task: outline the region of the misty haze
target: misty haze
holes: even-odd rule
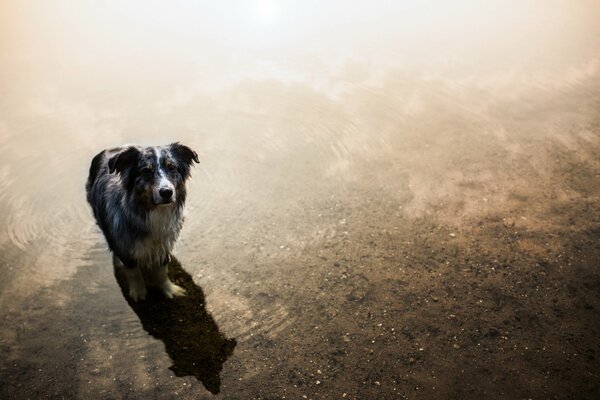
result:
[[[600,5],[594,1],[339,1],[123,2],[7,0],[0,7],[0,399],[305,399],[600,399]],[[103,149],[124,144],[161,145],[177,141],[192,147],[200,157],[187,186],[186,219],[170,266],[172,279],[187,290],[189,296],[168,300],[156,294],[141,302],[132,302],[87,202],[84,188],[92,157]]]

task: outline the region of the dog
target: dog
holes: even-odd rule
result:
[[[183,224],[183,210],[186,198],[186,182],[190,176],[190,171],[194,162],[199,163],[197,152],[184,145],[176,142],[165,146],[149,147],[130,145],[103,150],[92,159],[86,187],[87,199],[93,211],[94,216],[107,241],[109,248],[112,252],[115,266],[123,267],[128,284],[128,295],[134,301],[145,300],[147,293],[146,281],[157,286],[167,298],[186,295],[185,290],[168,279],[168,267],[174,245]]]

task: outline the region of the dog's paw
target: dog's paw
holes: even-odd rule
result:
[[[162,286],[162,291],[165,296],[170,299],[171,299],[176,296],[183,296],[187,295],[187,292],[181,287],[169,281],[168,282],[168,283]]]
[[[146,285],[133,284],[132,286],[130,283],[129,292],[129,296],[135,303],[139,300],[146,300],[147,290],[145,286]]]

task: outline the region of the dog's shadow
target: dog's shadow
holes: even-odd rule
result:
[[[171,299],[167,299],[157,290],[150,288],[146,300],[135,302],[128,297],[127,281],[122,268],[113,264],[115,276],[128,303],[140,319],[143,327],[147,332],[164,343],[167,352],[174,364],[169,368],[178,376],[195,376],[211,393],[216,394],[220,391],[220,373],[226,360],[232,353],[237,343],[235,339],[228,339],[224,334],[220,332],[216,323],[205,307],[205,298],[202,289],[193,282],[192,278],[182,267],[176,258],[172,257],[169,267],[169,276],[172,281],[185,289],[188,295]]]

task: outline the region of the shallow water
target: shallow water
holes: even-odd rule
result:
[[[593,2],[464,2],[301,3],[260,1],[215,5],[190,2],[98,5],[93,2],[4,2],[0,7],[0,330],[0,398],[208,398],[216,394],[225,399],[276,398],[593,398],[600,395],[598,333],[600,237],[600,8]],[[197,150],[200,160],[188,185],[187,217],[171,270],[191,295],[171,302],[155,296],[145,304],[132,304],[123,296],[104,241],[85,200],[84,186],[91,158],[101,149],[125,143],[162,144],[179,141]]]

